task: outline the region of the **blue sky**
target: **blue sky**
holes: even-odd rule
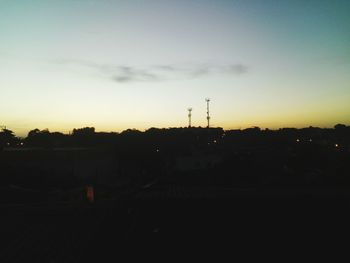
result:
[[[228,128],[243,128],[253,126],[274,128],[290,126],[300,127],[309,125],[327,127],[340,123],[350,124],[350,30],[350,1],[219,1],[193,0],[163,1],[59,0],[0,0],[0,124],[6,125],[22,136],[33,128],[56,130],[67,132],[75,127],[95,126],[97,130],[118,131],[128,128],[145,129],[151,127],[185,126],[187,122],[187,107],[193,107],[193,125],[205,127],[205,97],[211,97],[212,125]]]

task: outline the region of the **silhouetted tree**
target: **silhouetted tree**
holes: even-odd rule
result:
[[[38,129],[34,129],[29,132],[27,137],[26,140],[26,144],[30,145],[31,146],[35,146],[49,148],[53,146],[53,143],[51,139],[51,134],[49,130],[47,129],[41,130],[41,131]]]
[[[74,127],[72,135],[75,136],[90,136],[95,134],[95,128],[93,127],[86,127],[82,128],[76,129]]]
[[[36,128],[36,129],[29,131],[28,135],[27,136],[27,137],[31,137],[30,138],[35,136],[40,133],[40,130]]]
[[[337,130],[344,130],[348,127],[346,125],[342,124],[338,124],[334,126],[334,129]]]
[[[13,132],[14,131],[12,131],[8,129],[2,129],[2,131],[0,133],[0,150],[1,150],[6,146],[14,144],[16,142],[16,138]]]
[[[91,146],[95,144],[96,144],[96,137],[95,128],[93,127],[83,127],[85,128],[73,129],[72,135],[74,143],[80,146]]]

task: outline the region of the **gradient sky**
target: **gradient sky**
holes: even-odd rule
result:
[[[267,128],[314,126],[331,127],[338,123],[350,124],[350,1],[296,0],[255,0],[215,0],[127,0],[0,0],[0,125],[5,125],[20,135],[26,135],[29,130],[36,128],[67,132],[75,127],[94,126],[99,131],[120,131],[127,128],[172,127],[187,125],[187,107],[193,107],[193,126],[206,126],[205,97],[211,97],[212,125],[227,128],[243,128],[253,126]]]

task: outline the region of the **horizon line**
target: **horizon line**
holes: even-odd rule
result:
[[[56,132],[61,133],[66,135],[70,135],[73,131],[75,129],[90,128],[94,128],[96,133],[115,133],[120,134],[128,130],[133,130],[143,132],[145,132],[151,129],[157,129],[161,130],[172,129],[208,129],[206,126],[195,126],[187,127],[189,126],[160,127],[152,126],[148,128],[143,129],[131,128],[124,129],[120,131],[111,130],[107,131],[108,130],[102,130],[96,131],[96,126],[83,126],[66,131],[52,130],[48,128],[41,129],[37,128],[29,129],[26,135],[16,135],[16,132],[7,126],[1,126],[9,130],[13,131],[16,136],[20,138],[27,137],[29,132],[33,130],[37,129],[41,131],[48,130],[51,134]],[[342,123],[337,123],[332,126],[329,125],[325,126],[313,126],[313,125],[297,127],[289,126],[284,126],[277,128],[262,127],[255,125],[245,127],[231,128],[225,128],[218,126],[211,126],[209,129],[217,129],[221,129],[225,131],[236,130],[242,130],[254,128],[259,128],[260,130],[264,130],[277,131],[283,129],[304,129],[309,128],[330,129],[334,129],[336,125],[340,124],[341,125],[345,125],[346,127],[350,127],[350,124]]]

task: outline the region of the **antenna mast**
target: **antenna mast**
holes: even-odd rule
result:
[[[206,99],[207,107],[207,128],[211,127],[210,126],[210,121],[209,106],[210,98],[206,98],[205,101]]]
[[[188,108],[188,113],[189,123],[188,127],[191,128],[191,121],[192,111],[193,109],[192,108]]]

